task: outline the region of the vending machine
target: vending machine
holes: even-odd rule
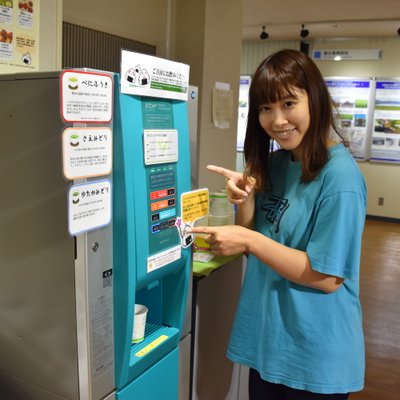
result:
[[[189,136],[185,87],[176,83],[176,79],[187,80],[188,69],[177,70],[156,60],[157,65],[147,71],[144,59],[139,75],[137,63],[123,75],[98,71],[70,70],[61,72],[6,75],[0,76],[0,91],[4,100],[0,113],[2,144],[0,148],[0,174],[3,194],[0,201],[0,372],[0,398],[10,400],[178,400],[179,346],[187,333],[184,324],[191,274],[191,236],[180,231],[181,194],[190,190]],[[134,340],[133,332],[138,325],[135,318],[135,304],[147,310],[144,335]],[[142,95],[120,92],[123,84],[132,84],[133,79],[149,92]],[[179,94],[172,99],[167,93],[172,90]],[[150,81],[159,89],[150,88]]]
[[[2,189],[0,204],[0,368],[0,399],[12,400],[115,400],[112,258],[112,222],[92,230],[70,235],[68,217],[71,207],[70,190],[75,184],[63,175],[62,134],[65,126],[60,117],[60,72],[0,75],[0,92],[5,102],[0,111],[0,121],[2,141],[0,148],[0,177]],[[112,181],[106,170],[104,177],[80,178],[75,181],[80,185],[92,185],[99,181]],[[88,149],[75,144],[71,133],[70,149]],[[74,94],[79,92],[73,86]]]
[[[182,193],[190,191],[190,157],[187,106],[187,86],[178,83],[188,79],[188,68],[153,57],[123,52],[121,77],[117,77],[114,118],[114,159],[113,180],[114,202],[113,216],[114,258],[114,318],[116,399],[121,400],[139,399],[154,400],[178,400],[179,344],[184,323],[191,272],[191,235],[182,235],[179,226]],[[135,317],[135,305],[143,306],[148,310],[143,340],[132,337],[137,321]]]

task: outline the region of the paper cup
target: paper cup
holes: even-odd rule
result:
[[[134,316],[133,327],[132,339],[132,343],[138,343],[142,341],[143,341],[145,332],[146,321],[148,309],[145,305],[135,304]]]

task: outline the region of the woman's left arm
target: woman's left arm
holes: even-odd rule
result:
[[[312,269],[310,261],[306,252],[291,248],[281,244],[262,234],[253,230],[241,227],[236,226],[206,227],[196,227],[191,230],[195,233],[206,235],[205,240],[209,243],[214,254],[226,256],[243,253],[251,253],[263,263],[267,265],[285,278],[298,284],[302,285],[328,293],[335,292],[342,284],[345,279],[338,277],[321,273]]]

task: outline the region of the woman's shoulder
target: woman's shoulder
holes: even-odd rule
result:
[[[327,163],[321,172],[322,177],[325,182],[330,184],[330,186],[336,186],[343,190],[350,190],[352,191],[365,190],[365,185],[364,178],[359,168],[357,163],[352,156],[349,151],[344,145],[340,143],[329,148],[329,158]]]

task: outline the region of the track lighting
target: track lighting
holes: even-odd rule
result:
[[[306,25],[302,24],[302,28],[300,32],[300,36],[303,38],[306,38],[309,34],[309,30],[305,28],[305,26]]]
[[[265,26],[263,26],[262,29],[262,31],[259,36],[261,40],[264,40],[268,38],[269,36],[269,35],[265,30]]]

